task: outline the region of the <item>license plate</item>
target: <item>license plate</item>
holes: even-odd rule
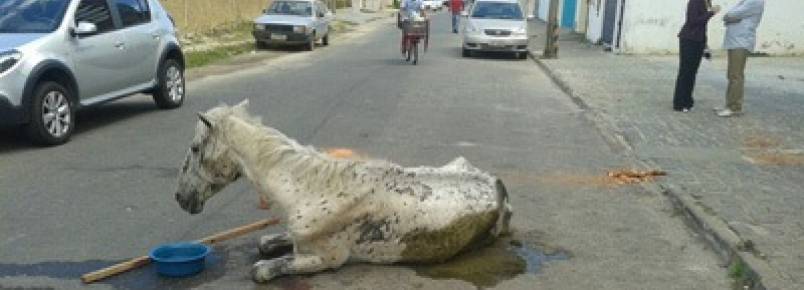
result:
[[[271,39],[276,40],[285,40],[287,39],[287,35],[279,34],[271,34]]]

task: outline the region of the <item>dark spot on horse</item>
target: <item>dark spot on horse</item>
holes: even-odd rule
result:
[[[372,247],[373,248],[369,248],[368,253],[368,254],[372,254],[374,252],[374,248]]]
[[[302,220],[302,216],[301,215],[297,215],[296,218],[300,220],[301,218]]]
[[[328,200],[323,200],[321,203],[321,205],[324,205],[328,203]]]
[[[346,193],[342,192],[340,192],[335,196],[338,198],[342,198],[346,196]]]
[[[360,225],[358,230],[360,233],[360,235],[356,242],[358,244],[367,243],[365,242],[382,241],[384,238],[383,227],[387,228],[388,224],[388,220],[384,220],[376,221],[366,220]]]

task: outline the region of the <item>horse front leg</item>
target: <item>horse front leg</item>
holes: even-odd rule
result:
[[[349,252],[347,247],[337,247],[335,248],[329,248],[324,251],[315,251],[315,254],[301,254],[287,255],[282,257],[269,260],[262,260],[255,263],[252,269],[252,277],[255,282],[260,283],[265,283],[277,277],[284,275],[306,274],[319,272],[340,267],[348,260]]]
[[[266,257],[274,257],[292,251],[293,241],[287,231],[282,233],[272,234],[262,236],[259,241],[258,249],[261,256]]]

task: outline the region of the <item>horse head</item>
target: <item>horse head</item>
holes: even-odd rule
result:
[[[197,214],[201,212],[206,201],[241,176],[241,169],[228,145],[221,139],[222,135],[220,126],[221,121],[227,114],[236,109],[245,109],[247,101],[235,107],[219,107],[198,115],[199,120],[196,126],[195,135],[187,152],[178,177],[178,187],[175,197],[182,209],[192,214]]]

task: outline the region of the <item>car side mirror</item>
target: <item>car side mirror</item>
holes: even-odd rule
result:
[[[75,29],[74,30],[74,35],[78,36],[82,36],[94,34],[98,32],[98,29],[96,25],[92,23],[88,22],[79,22]]]
[[[535,16],[532,14],[531,14],[527,16],[527,20],[530,21],[535,19]]]

